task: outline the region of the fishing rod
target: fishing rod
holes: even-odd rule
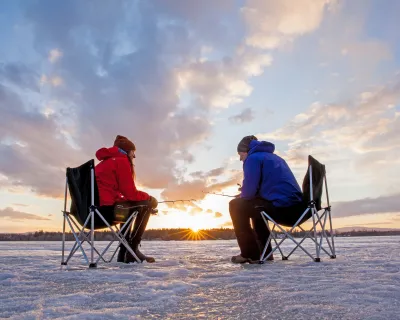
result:
[[[160,204],[161,203],[168,203],[183,202],[194,202],[198,200],[192,199],[188,199],[186,200],[173,200],[161,201],[157,202]]]
[[[222,194],[224,193],[209,192],[203,191],[203,193],[207,194],[211,194],[221,196],[234,198],[237,196]]]
[[[219,193],[213,192],[202,191],[203,193],[216,195],[221,196],[233,198],[235,198],[238,196],[236,195],[227,195],[223,193]],[[238,191],[241,191],[242,187],[242,185],[238,183],[236,184],[239,186]]]

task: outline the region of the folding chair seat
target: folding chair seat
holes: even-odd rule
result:
[[[299,217],[293,225],[283,225],[278,223],[270,216],[265,208],[258,206],[261,216],[270,232],[270,235],[265,246],[260,258],[260,262],[264,262],[277,250],[281,253],[282,260],[286,260],[299,248],[316,262],[320,262],[320,254],[322,250],[325,253],[332,259],[336,258],[334,242],[334,237],[332,229],[332,222],[331,207],[329,203],[329,198],[325,166],[309,155],[308,160],[308,169],[304,178],[302,187],[304,200],[307,204],[305,211],[296,215]],[[282,244],[288,239],[293,241],[295,246],[288,255],[283,254]],[[306,249],[303,244],[306,239],[310,239],[315,245],[315,256]],[[304,234],[303,238],[299,240],[293,236],[293,232],[296,228],[300,229]],[[323,188],[325,184],[325,190],[327,206],[321,207]],[[307,221],[312,222],[312,227],[306,231],[302,226]],[[275,245],[270,253],[266,254],[267,249],[270,243],[272,246],[272,240]],[[283,237],[279,237],[275,228],[283,234]],[[327,220],[329,224],[329,232],[327,232]],[[290,227],[288,232],[282,227]],[[322,245],[325,239],[327,247]]]
[[[140,210],[147,210],[147,206],[143,205],[128,208],[128,210],[119,210],[119,212],[125,212],[126,214],[113,215],[114,211],[102,214],[99,210],[99,195],[95,175],[95,167],[93,159],[76,168],[67,168],[63,217],[62,252],[62,256],[61,265],[66,265],[77,251],[80,249],[85,260],[90,268],[97,267],[97,263],[101,260],[104,262],[111,262],[115,255],[119,246],[114,251],[110,259],[106,260],[104,256],[115,241],[120,245],[122,244],[130,252],[137,262],[141,262],[126,240],[125,237],[131,229]],[[94,238],[95,230],[103,229],[106,228],[111,231],[113,238],[101,253],[96,247]],[[65,259],[65,242],[66,223],[67,223],[74,237],[75,241],[71,249],[67,258]],[[90,246],[90,260],[84,248],[84,247],[85,242]],[[70,211],[66,211],[68,199],[68,190],[71,200]]]

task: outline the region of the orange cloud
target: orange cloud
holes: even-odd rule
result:
[[[222,213],[218,212],[215,212],[215,213],[214,217],[217,218],[219,218],[223,216]]]

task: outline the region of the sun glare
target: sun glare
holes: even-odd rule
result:
[[[192,228],[188,228],[177,232],[176,234],[180,234],[181,236],[180,240],[193,240],[191,241],[206,240],[215,239],[213,236],[206,231],[204,230],[196,229],[196,231],[195,232]]]
[[[197,227],[191,227],[190,229],[195,233],[197,233],[200,229]]]

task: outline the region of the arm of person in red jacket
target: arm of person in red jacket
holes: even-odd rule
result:
[[[122,193],[126,200],[135,201],[149,200],[150,196],[145,192],[137,190],[133,179],[131,170],[129,162],[127,159],[120,159],[117,162],[117,168],[116,172],[119,191]]]

